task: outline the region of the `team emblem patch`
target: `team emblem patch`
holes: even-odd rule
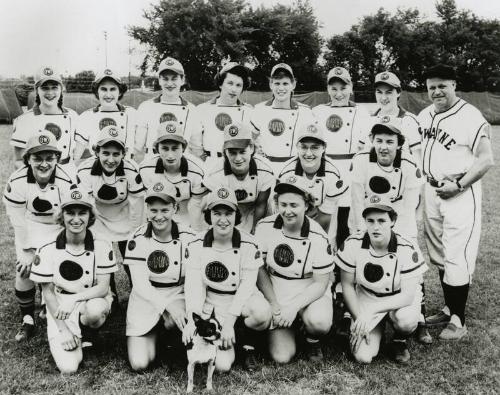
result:
[[[165,186],[161,183],[156,183],[153,187],[153,191],[158,192],[159,192],[163,191],[164,187]]]
[[[239,128],[237,126],[233,125],[229,127],[228,132],[231,137],[233,137],[237,136],[239,132]]]
[[[186,259],[189,258],[189,250],[187,249],[186,248],[185,253],[184,255]]]
[[[331,132],[336,132],[341,129],[343,125],[343,121],[341,117],[340,116],[336,114],[332,114],[327,118],[325,127]]]
[[[116,188],[106,184],[105,184],[98,190],[97,194],[98,198],[103,199],[101,200],[109,201],[114,199],[118,197],[118,192]]]
[[[68,260],[64,260],[60,265],[59,268],[59,272],[62,278],[68,281],[75,281],[79,279],[83,276],[83,268],[77,263],[73,261]]]
[[[222,199],[224,199],[228,198],[229,194],[229,192],[228,190],[224,188],[219,188],[217,192],[217,196]]]
[[[46,76],[51,76],[55,73],[54,72],[51,67],[47,67],[43,69],[43,74]]]
[[[35,255],[33,262],[34,267],[35,266],[38,266],[40,263],[40,257],[39,255]]]
[[[75,200],[79,200],[82,199],[82,195],[80,191],[73,191],[71,194],[71,199]]]
[[[377,176],[373,176],[369,181],[369,186],[371,190],[375,193],[380,194],[384,194],[389,192],[391,188],[390,182],[385,178],[383,177]]]
[[[211,281],[219,283],[224,281],[228,278],[229,274],[229,272],[225,265],[218,261],[213,261],[208,264],[205,269],[205,274],[207,278]]]
[[[169,264],[169,258],[167,254],[163,251],[159,250],[155,250],[148,256],[147,261],[147,265],[150,271],[156,274],[160,274],[165,272],[168,268]]]
[[[290,175],[286,181],[288,182],[286,183],[295,184],[297,182],[297,178],[295,176],[291,175],[291,177]]]
[[[417,251],[415,251],[414,253],[413,251],[412,258],[412,259],[414,263],[418,263],[419,256]]]
[[[239,190],[235,190],[235,194],[237,199],[237,201],[241,201],[246,199],[248,196],[248,194],[245,190],[241,189],[237,189]]]
[[[316,126],[314,125],[308,125],[306,129],[307,132],[313,134],[318,133],[318,130]]]
[[[363,272],[365,278],[368,282],[373,283],[377,282],[382,279],[383,275],[384,275],[384,271],[382,266],[368,262],[365,266]]]
[[[142,182],[142,178],[140,174],[137,174],[135,178],[136,183],[139,184]]]
[[[107,126],[117,126],[117,125],[114,119],[110,118],[104,118],[100,120],[99,125],[99,130],[101,130]]]
[[[289,245],[285,244],[279,244],[275,249],[273,255],[274,260],[279,266],[283,267],[287,267],[291,266],[294,261],[294,254],[292,249]]]
[[[175,63],[173,59],[171,58],[167,58],[165,61],[165,63],[170,66],[171,66]]]
[[[422,176],[421,172],[419,168],[417,168],[416,171],[416,176],[417,178],[421,178]]]
[[[381,79],[385,81],[389,79],[389,74],[385,72],[385,74],[384,72],[381,76]]]
[[[136,246],[136,242],[134,240],[130,240],[128,243],[128,249],[129,251],[133,251],[134,250]]]
[[[57,124],[51,123],[47,123],[49,124],[46,124],[44,129],[49,131],[55,136],[57,140],[59,140],[62,134],[62,132],[60,128]]]
[[[175,124],[170,123],[166,125],[166,129],[165,129],[167,133],[174,133],[176,132],[176,128]]]
[[[336,67],[334,70],[334,72],[336,75],[340,75],[339,76],[343,74],[343,72],[341,68],[340,67]]]
[[[255,259],[259,259],[261,257],[261,253],[258,249],[255,254]]]
[[[285,130],[285,123],[280,119],[273,119],[269,122],[268,127],[268,129],[270,133],[274,136],[279,136],[283,134]]]
[[[169,113],[163,113],[160,117],[160,123],[169,122],[167,121],[172,121],[176,122],[177,120],[176,116],[172,113],[168,112]]]
[[[115,128],[113,127],[108,129],[108,134],[112,137],[117,137],[119,133],[119,131]]]
[[[105,69],[104,72],[104,74],[109,76],[113,74],[111,70],[109,69]]]
[[[114,251],[110,250],[108,255],[108,259],[111,261],[113,261],[113,256],[114,258],[113,252]]]
[[[215,124],[216,126],[220,131],[224,131],[224,128],[228,125],[232,123],[232,120],[230,116],[226,113],[219,113],[215,118]]]
[[[343,180],[338,180],[336,183],[336,187],[339,189],[343,187]]]
[[[390,116],[386,115],[382,117],[381,120],[382,123],[389,123],[391,120]]]
[[[327,249],[327,253],[328,255],[332,255],[332,249],[331,244],[328,244]]]
[[[375,195],[370,198],[370,203],[375,203],[375,204],[380,202],[381,200],[382,199],[378,196]]]
[[[41,199],[38,196],[33,200],[32,205],[35,210],[39,212],[46,212],[52,209],[52,205],[51,202],[47,200]]]
[[[49,144],[50,140],[47,136],[42,135],[41,137],[40,135],[38,140],[41,145],[45,145]]]

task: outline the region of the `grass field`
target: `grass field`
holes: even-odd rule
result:
[[[500,179],[500,140],[496,134],[500,132],[500,127],[495,127],[493,143],[497,164],[487,175],[484,181],[483,212],[483,233],[475,278],[471,290],[467,311],[469,336],[459,343],[447,343],[436,340],[432,346],[423,346],[411,341],[410,348],[412,359],[408,366],[396,366],[383,354],[370,366],[359,366],[351,360],[343,347],[332,338],[325,340],[325,361],[321,364],[311,365],[299,356],[288,366],[278,366],[267,360],[259,371],[250,374],[238,367],[228,374],[214,376],[215,393],[248,394],[358,394],[362,393],[385,394],[441,393],[452,394],[499,393],[500,383],[500,284],[499,255],[500,203],[497,193]],[[179,361],[179,351],[165,352],[155,369],[142,374],[132,373],[127,362],[123,312],[112,316],[104,331],[105,353],[85,355],[84,364],[78,374],[68,377],[59,374],[49,352],[44,325],[39,327],[36,336],[29,343],[17,344],[13,339],[19,325],[19,315],[13,292],[15,255],[13,235],[3,205],[0,207],[0,394],[48,393],[52,394],[73,393],[131,394],[185,393],[186,377],[184,366]],[[11,127],[2,125],[0,129],[0,189],[3,190],[7,178],[13,169],[11,148],[8,144]],[[442,296],[436,270],[431,269],[426,275],[426,285],[428,296],[427,308],[431,314],[442,306]],[[196,377],[197,393],[201,392],[203,379],[199,369]],[[124,290],[124,275],[120,273],[121,285]],[[123,289],[120,297],[127,295]]]

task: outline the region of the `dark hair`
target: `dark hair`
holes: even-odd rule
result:
[[[293,81],[295,81],[295,80],[294,76],[284,69],[278,69],[273,75],[268,78],[271,80],[276,79],[289,78]]]
[[[406,139],[404,135],[392,132],[390,129],[384,127],[376,128],[376,124],[372,129],[371,134],[374,138],[377,134],[385,134],[396,135],[397,137],[398,143],[398,147],[402,147],[403,146]]]
[[[428,68],[423,74],[424,80],[434,78],[438,78],[448,80],[452,80],[456,81],[456,74],[455,69],[451,66],[443,64],[438,64]]]
[[[107,142],[101,146],[96,145],[95,148],[95,152],[96,154],[100,152],[101,147],[112,146],[119,148],[124,155],[126,150],[121,144],[120,144],[114,141],[111,141]]]
[[[303,197],[304,201],[306,205],[306,212],[311,209],[314,208],[315,204],[315,198],[309,193],[303,193],[301,194],[297,192],[293,192]],[[278,207],[278,199],[280,194],[276,193],[274,193],[273,199],[276,207]]]
[[[175,200],[168,202],[167,202],[161,198],[156,196],[152,196],[147,198],[147,201],[145,200],[146,205],[149,205],[156,202],[160,202],[166,205],[171,204],[175,207],[175,210],[174,215],[178,210],[179,206],[177,202]]]
[[[41,103],[40,97],[39,96],[37,90],[38,87],[36,87],[35,90],[35,102],[38,107]],[[64,108],[63,107],[63,93],[61,89],[61,93],[57,104],[60,109]]]
[[[159,150],[158,148],[160,144],[165,142],[166,141],[170,141],[168,142],[179,144],[181,145],[183,149],[183,153],[184,153],[187,147],[187,144],[185,144],[179,141],[166,139],[158,142],[154,142],[153,146],[155,153],[159,154]]]
[[[210,225],[212,224],[211,219],[211,211],[213,211],[209,209],[205,209],[204,212],[204,219],[207,224]],[[240,211],[239,208],[236,211],[235,226],[238,226],[240,223],[241,225],[242,216]]]
[[[31,153],[29,154],[25,154],[23,157],[23,162],[25,166],[29,166],[29,162],[28,164],[29,158],[32,154]],[[57,157],[57,163],[59,163],[61,157],[61,153],[56,151],[51,151],[49,152],[54,152]],[[44,151],[38,151],[40,152],[44,152]]]
[[[96,215],[95,214],[94,209],[89,208],[89,207],[77,204],[71,204],[58,211],[56,219],[56,223],[57,223],[63,227],[64,227],[63,213],[66,209],[70,207],[77,206],[83,207],[89,211],[90,212],[89,221],[87,225],[87,229],[91,227],[95,223],[96,219]]]
[[[379,81],[374,84],[374,89],[375,89],[380,85],[385,85],[391,87],[391,88],[396,90],[397,93],[401,93],[402,91],[402,89],[397,87],[395,87],[383,81]],[[399,98],[398,99],[399,101]]]
[[[120,101],[125,93],[126,93],[128,89],[127,85],[122,83],[118,83],[117,81],[112,78],[108,76],[101,79],[98,83],[92,82],[91,88],[92,92],[99,101],[98,92],[99,87],[104,81],[108,80],[113,82],[118,86],[119,92],[118,101]]]
[[[394,209],[391,211],[387,211],[372,207],[373,208],[365,209],[363,212],[363,218],[366,218],[367,215],[374,211],[377,212],[385,212],[388,214],[391,221],[396,221],[398,217],[397,213]]]
[[[220,91],[220,88],[227,76],[227,74],[232,74],[242,78],[243,82],[243,90],[247,90],[251,86],[251,82],[250,71],[245,66],[237,65],[230,69],[222,73],[222,74],[218,72],[215,77],[215,83],[217,87]]]

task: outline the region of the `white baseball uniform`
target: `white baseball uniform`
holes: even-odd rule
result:
[[[247,232],[251,232],[254,220],[255,202],[260,192],[264,192],[274,187],[276,183],[276,179],[274,175],[270,164],[268,160],[258,155],[254,155],[250,161],[250,165],[249,172],[243,180],[238,179],[233,173],[230,165],[227,160],[221,158],[207,174],[203,180],[203,184],[211,191],[215,190],[219,187],[223,186],[234,190],[238,201],[238,206],[242,216],[242,221],[239,227]]]
[[[424,195],[424,221],[426,240],[431,262],[444,271],[444,283],[454,286],[458,286],[470,283],[475,266],[479,243],[481,226],[481,181],[477,181],[463,192],[449,199],[442,199],[436,195],[434,184],[443,180],[455,181],[468,171],[474,162],[479,140],[483,137],[490,138],[490,126],[478,109],[460,98],[453,106],[444,112],[436,113],[433,105],[428,106],[418,116],[422,139],[422,168],[429,181],[425,186]]]
[[[67,245],[66,238],[66,231],[64,230],[51,242],[43,246],[39,249],[31,270],[30,279],[38,283],[53,283],[55,287],[54,291],[58,301],[62,301],[68,295],[78,293],[96,285],[98,275],[115,273],[118,269],[110,242],[95,237],[91,231],[87,230],[83,248],[76,250]],[[79,323],[80,312],[86,301],[79,301],[65,322],[69,329],[75,336],[82,337]],[[59,336],[59,331],[51,312],[47,308],[47,329],[48,339],[51,340]],[[112,295],[108,292],[106,299],[111,307]]]
[[[154,327],[169,304],[176,300],[184,300],[185,250],[189,242],[193,240],[195,235],[189,228],[172,221],[171,235],[173,239],[167,242],[159,241],[155,237],[151,223],[144,224],[137,229],[128,241],[123,264],[141,268],[143,272],[142,281],[134,281],[128,302],[126,336],[141,336],[147,333]]]

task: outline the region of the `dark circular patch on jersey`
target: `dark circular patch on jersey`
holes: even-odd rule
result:
[[[417,251],[415,251],[414,253],[413,251],[412,258],[413,262],[417,263],[419,259],[419,256]]]
[[[57,140],[59,140],[62,134],[61,128],[56,124],[52,123],[47,123],[44,129],[49,131],[55,136]]]
[[[341,117],[336,114],[331,114],[328,118],[325,125],[328,130],[332,132],[336,132],[341,129],[343,125],[343,121]]]
[[[221,282],[225,281],[228,277],[229,276],[229,272],[225,265],[218,261],[213,261],[208,264],[205,269],[205,274],[207,278],[211,281],[216,282]]]
[[[274,260],[279,266],[284,267],[288,267],[293,264],[294,258],[294,254],[292,249],[289,245],[285,244],[279,244],[275,249],[273,254]]]
[[[248,197],[248,193],[244,190],[240,189],[236,190],[235,189],[235,194],[238,201],[240,201],[246,199]]]
[[[102,185],[97,194],[98,197],[103,200],[111,200],[115,199],[118,195],[117,189],[114,187],[105,184],[103,185]]]
[[[107,126],[117,126],[117,124],[114,119],[110,118],[104,118],[100,120],[99,125],[99,130],[101,130]]]
[[[369,186],[372,191],[378,194],[382,194],[387,193],[390,191],[391,186],[389,182],[386,178],[378,176],[373,176],[369,181]]]
[[[11,192],[11,188],[10,184],[7,184],[6,189],[9,194]]]
[[[384,274],[384,271],[382,266],[377,264],[373,264],[369,262],[365,265],[364,270],[364,276],[367,281],[371,283],[374,283],[382,279]]]
[[[40,259],[39,255],[35,255],[33,262],[34,267],[35,266],[38,266],[40,263]]]
[[[223,131],[226,126],[232,123],[232,120],[230,116],[226,113],[219,113],[215,118],[215,124],[217,128],[221,131]]]
[[[64,260],[59,266],[59,272],[63,279],[64,279],[68,281],[75,281],[81,278],[83,274],[83,268],[77,263],[73,261],[68,260]]]
[[[32,201],[33,208],[39,212],[46,212],[52,209],[53,206],[52,206],[51,202],[47,201],[48,200],[41,199],[38,197],[37,197]]]
[[[268,125],[268,129],[273,136],[279,136],[283,134],[285,130],[285,122],[280,119],[272,119],[269,123]]]
[[[110,261],[113,261],[113,251],[111,251],[113,250],[109,251],[108,257]]]
[[[135,182],[138,184],[142,183],[142,178],[140,174],[137,174],[135,178]]]
[[[160,274],[165,272],[168,268],[169,264],[169,259],[167,254],[163,251],[159,250],[155,250],[148,256],[147,261],[147,265],[150,271],[156,274]]]
[[[339,180],[336,182],[336,186],[338,189],[342,188],[343,184],[343,180]]]
[[[129,251],[133,251],[134,250],[136,246],[136,242],[134,240],[130,240],[128,243],[128,249]]]
[[[419,168],[417,168],[416,171],[416,176],[417,178],[421,178],[422,176],[421,172]]]
[[[172,121],[176,122],[177,120],[176,116],[172,113],[168,112],[169,113],[163,113],[160,117],[160,123],[169,122],[167,121]]]

